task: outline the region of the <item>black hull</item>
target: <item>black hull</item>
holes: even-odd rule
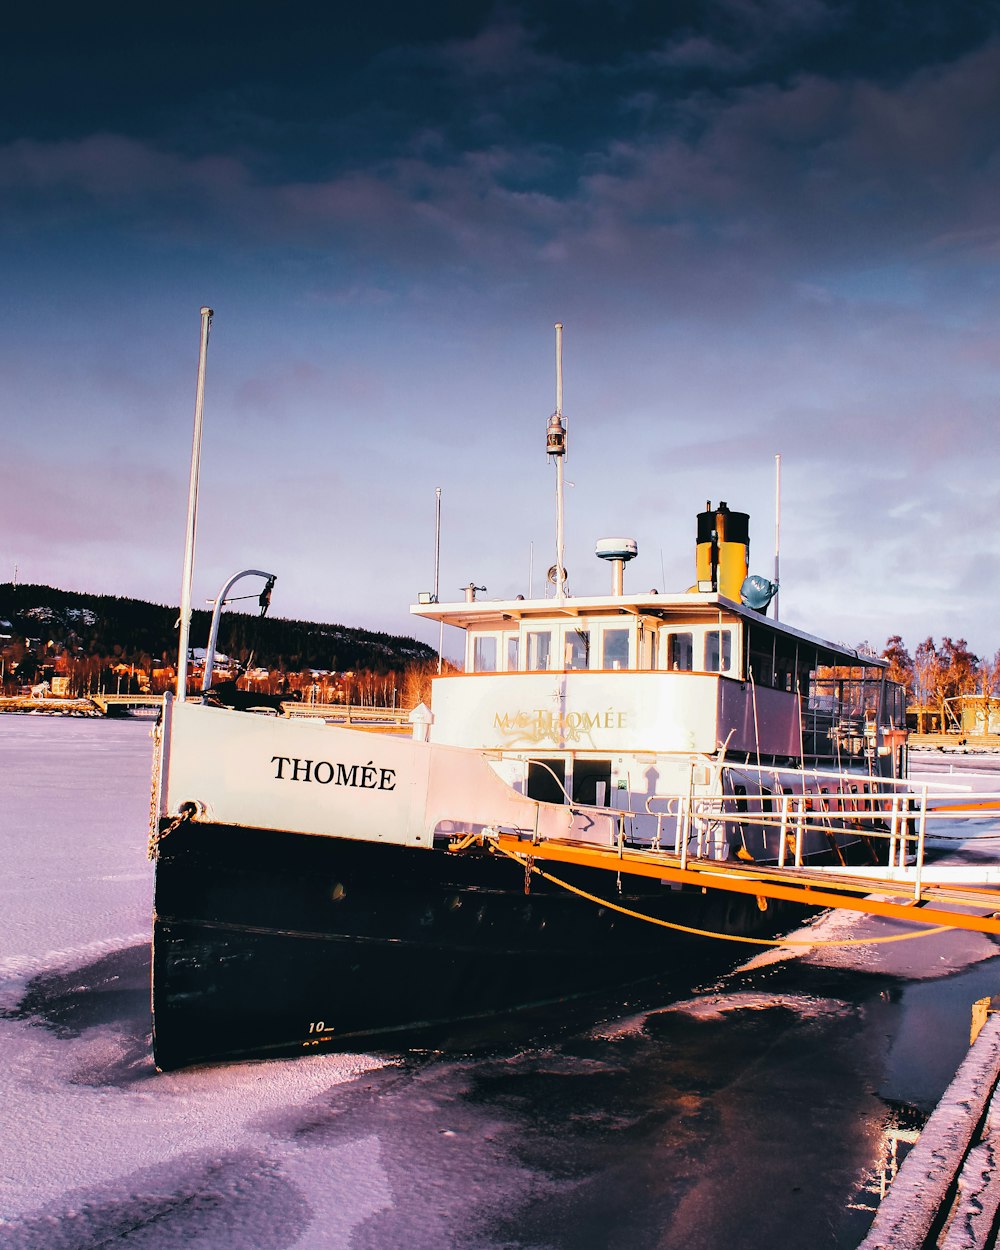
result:
[[[528,895],[521,865],[487,852],[456,854],[349,840],[188,823],[160,842],[155,885],[153,959],[154,1058],[160,1069],[207,1061],[295,1053],[366,1044],[410,1045],[435,1026],[500,1016],[517,1010],[615,991],[692,963],[692,980],[702,970],[697,953],[707,941],[633,919],[580,898],[533,875]],[[765,914],[746,896],[680,891],[640,878],[615,874],[562,866],[557,874],[596,895],[673,922],[728,932],[774,932],[780,920],[773,901]],[[803,910],[789,906],[782,915],[802,916]]]

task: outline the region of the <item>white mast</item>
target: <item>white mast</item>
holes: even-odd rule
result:
[[[213,310],[204,305],[201,310],[201,334],[194,417],[194,427],[191,456],[186,536],[180,607],[177,679],[177,700],[182,703],[186,697],[187,671],[196,529],[205,380],[208,340]]]
[[[435,491],[436,500],[435,515],[435,552],[433,600],[436,605],[439,601],[440,540],[441,536],[441,498],[442,492],[439,486]],[[437,672],[442,673],[443,659],[443,617],[439,622],[439,640]]]
[[[556,409],[549,420],[547,430],[547,454],[554,457],[556,466],[556,556],[555,573],[556,597],[562,599],[565,593],[564,534],[564,461],[566,453],[566,431],[563,421],[562,407],[563,397],[562,374],[562,323],[556,323]]]
[[[781,496],[781,453],[775,453],[775,543],[774,566],[774,618],[779,620],[779,568],[780,546]]]

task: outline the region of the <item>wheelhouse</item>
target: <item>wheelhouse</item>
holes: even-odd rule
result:
[[[432,741],[518,752],[544,745],[569,751],[606,750],[725,754],[768,763],[820,764],[881,759],[903,749],[904,706],[902,689],[885,680],[885,660],[815,638],[714,592],[684,594],[420,604],[411,611],[465,631],[465,670],[434,681]],[[892,773],[902,772],[902,755],[892,761]]]

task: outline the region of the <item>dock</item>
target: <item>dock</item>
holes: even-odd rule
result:
[[[162,707],[164,695],[160,694],[109,694],[101,692],[79,697],[17,695],[0,697],[0,712],[38,712],[53,715],[90,715],[115,716],[146,709],[155,710]],[[353,727],[391,732],[410,731],[410,711],[398,708],[338,703],[305,703],[285,698],[280,705],[280,714],[289,717],[316,718]]]
[[[990,1006],[990,1000],[982,1000],[974,1013],[973,1028],[976,1033],[967,1055],[898,1171],[859,1250],[985,1250],[996,1245],[1000,1198],[1000,1174],[997,1169],[1000,1147],[1000,1016]]]

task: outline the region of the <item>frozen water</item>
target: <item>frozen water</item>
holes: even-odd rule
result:
[[[2,890],[0,1064],[0,1140],[3,1144],[0,1244],[6,1247],[88,1247],[114,1240],[142,1247],[346,1245],[350,1230],[387,1200],[375,1141],[336,1151],[336,1195],[311,1153],[257,1126],[277,1111],[307,1105],[358,1073],[379,1068],[382,1061],[366,1056],[308,1057],[294,1063],[258,1063],[156,1076],[149,1055],[149,927],[152,868],[146,857],[151,745],[149,722],[82,720],[0,716],[0,853]],[[322,1218],[322,1235],[307,1232]]]
[[[781,962],[758,957],[691,996],[698,970],[679,966],[673,986],[616,1006],[606,1022],[577,1031],[558,1026],[527,1042],[500,1030],[490,1049],[470,1054],[327,1055],[154,1074],[149,1056],[148,945],[152,868],[146,859],[150,723],[0,716],[0,1245],[5,1250],[84,1250],[111,1245],[140,1250],[509,1250],[690,1250],[854,1247],[870,1218],[854,1202],[876,1163],[895,1102],[925,1113],[954,1070],[967,1037],[969,1002],[996,984],[995,944],[967,934],[837,951],[820,942],[885,931],[885,922],[827,915],[798,931],[817,945]]]

